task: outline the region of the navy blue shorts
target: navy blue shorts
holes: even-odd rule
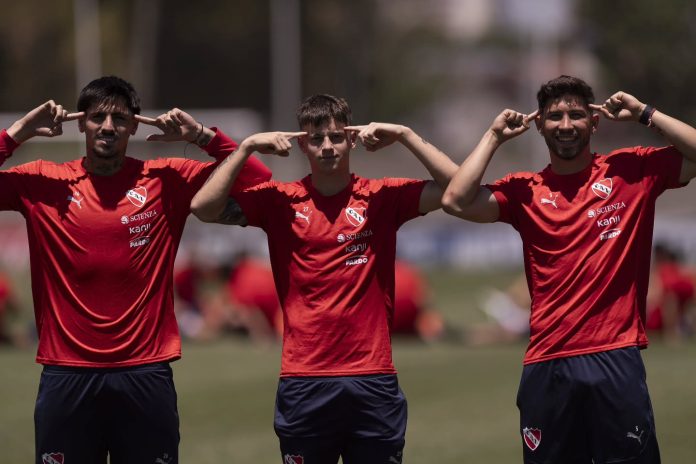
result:
[[[399,386],[396,375],[368,375],[343,377],[296,377],[280,379],[276,398],[275,429],[280,441],[280,448],[284,464],[336,464],[341,455],[343,464],[400,464],[404,447],[407,416],[407,402]]]
[[[43,366],[35,410],[35,447],[37,464],[105,464],[109,455],[111,464],[174,464],[178,463],[179,422],[176,393],[173,382],[172,370],[168,363],[159,363],[123,368],[82,368],[51,366]]]
[[[525,463],[530,464],[562,463],[567,464],[584,463],[630,463],[653,464],[660,463],[659,451],[656,437],[652,407],[646,383],[645,368],[638,348],[632,347],[591,354],[557,359],[524,366],[516,404],[520,411],[520,421]]]

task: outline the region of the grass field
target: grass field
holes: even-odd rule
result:
[[[454,341],[426,345],[400,340],[395,343],[394,355],[402,386],[409,401],[409,423],[405,463],[501,463],[520,462],[521,448],[515,399],[524,348],[523,344],[472,349]],[[181,419],[181,462],[202,464],[223,462],[280,463],[276,439],[272,429],[274,399],[279,361],[279,348],[253,346],[238,338],[228,338],[208,344],[184,344],[184,358],[174,364]],[[696,463],[696,443],[693,439],[693,427],[696,422],[696,343],[692,342],[674,347],[655,343],[644,353],[663,455],[663,463]],[[33,408],[40,368],[33,362],[33,351],[0,349],[0,458],[2,464],[24,464],[33,461]],[[479,289],[486,285],[503,286],[512,276],[499,274],[463,275],[450,272],[429,273],[435,302],[455,328],[479,321],[483,318],[474,308]]]

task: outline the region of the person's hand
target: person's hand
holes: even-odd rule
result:
[[[589,105],[591,109],[598,111],[603,114],[605,118],[614,121],[638,121],[645,105],[635,97],[625,92],[619,91],[608,98],[602,105],[592,104]]]
[[[163,132],[159,134],[151,134],[147,136],[146,141],[164,141],[168,142],[175,141],[183,141],[195,143],[204,130],[203,125],[195,120],[191,115],[178,108],[173,109],[160,115],[156,118],[152,118],[140,115],[134,115],[135,120],[144,124],[156,127]]]
[[[367,151],[373,152],[392,144],[400,138],[404,133],[406,129],[404,126],[394,124],[373,122],[367,125],[347,126],[344,128],[349,134],[354,132]]]
[[[248,137],[240,145],[240,149],[244,149],[250,152],[256,151],[263,154],[272,154],[285,157],[289,156],[289,151],[292,146],[291,140],[299,137],[306,136],[308,132],[269,132],[265,133],[258,133]]]
[[[510,109],[506,109],[495,118],[489,129],[497,139],[498,143],[502,143],[527,131],[530,127],[531,121],[538,117],[539,111],[537,110],[527,115]]]
[[[50,100],[32,110],[10,127],[7,132],[16,142],[21,143],[34,136],[53,137],[63,134],[62,125],[63,122],[79,119],[84,117],[84,112],[69,113],[64,109],[62,105],[57,104],[52,100]]]

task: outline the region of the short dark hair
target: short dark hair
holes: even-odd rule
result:
[[[337,122],[347,125],[351,125],[352,115],[350,107],[345,99],[326,94],[319,94],[308,97],[304,100],[298,108],[296,113],[299,126],[301,128],[307,125],[318,126],[328,122],[332,119]]]
[[[566,75],[562,75],[542,85],[537,94],[538,107],[541,114],[548,103],[557,99],[565,95],[571,95],[579,98],[588,109],[590,104],[594,103],[594,96],[592,88],[586,82],[579,78]]]
[[[78,98],[77,107],[77,111],[86,111],[94,105],[100,105],[106,103],[113,103],[120,100],[124,102],[132,114],[140,114],[141,109],[140,104],[140,99],[132,84],[119,77],[113,76],[105,76],[93,80],[82,89]]]

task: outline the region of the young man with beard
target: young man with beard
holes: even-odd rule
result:
[[[175,256],[193,195],[216,165],[177,157],[144,161],[126,156],[129,137],[135,133],[139,122],[155,125],[164,132],[150,136],[149,140],[185,140],[200,145],[219,162],[235,149],[237,144],[218,131],[207,128],[177,108],[155,119],[140,116],[140,99],[131,85],[118,77],[110,76],[94,80],[81,91],[77,105],[79,112],[70,114],[51,100],[38,107],[0,133],[0,159],[7,160],[19,144],[35,136],[60,136],[63,121],[77,120],[86,142],[86,157],[65,163],[34,161],[0,172],[0,210],[20,211],[27,223],[35,314],[38,337],[37,363],[44,364],[35,409],[35,435],[36,463],[105,464],[140,464],[178,463],[179,421],[170,362],[181,357],[181,345],[173,308],[172,274]],[[250,160],[234,188],[248,187],[270,178],[270,172],[257,160]]]
[[[696,130],[623,92],[617,92],[600,105],[595,105],[592,89],[582,80],[564,75],[543,85],[538,93],[538,110],[529,115],[510,110],[503,110],[455,175],[443,198],[444,209],[451,214],[474,222],[507,222],[517,229],[522,239],[526,274],[531,295],[530,336],[517,401],[520,412],[525,463],[606,463],[611,462],[660,463],[653,416],[640,350],[648,345],[644,327],[655,201],[664,190],[685,185],[696,173]],[[544,171],[512,173],[492,184],[480,185],[486,168],[499,146],[526,131],[533,120],[547,144],[551,163]],[[591,151],[589,141],[597,129],[600,115],[611,121],[635,121],[658,130],[671,145],[663,148],[645,147],[624,148],[602,156]]]
[[[305,100],[297,111],[300,132],[254,134],[241,143],[238,151],[219,166],[192,201],[192,212],[204,221],[227,223],[241,215],[251,225],[260,227],[267,233],[272,268],[283,313],[283,350],[274,424],[284,463],[336,464],[341,456],[344,464],[388,464],[401,462],[406,424],[406,402],[398,384],[393,364],[389,330],[393,314],[396,232],[404,222],[441,207],[441,194],[457,167],[449,158],[404,126],[376,123],[365,126],[351,126],[351,111],[345,100],[328,95],[316,95]],[[252,151],[287,155],[294,137],[310,163],[311,174],[296,182],[267,182],[234,195],[242,210],[227,194],[241,166]],[[350,172],[349,157],[357,136],[370,152],[398,141],[409,149],[424,165],[435,181],[389,178],[367,180]]]

